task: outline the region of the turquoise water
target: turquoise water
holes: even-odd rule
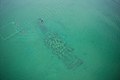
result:
[[[118,0],[62,0],[0,0],[0,80],[119,80],[120,66],[120,13],[119,9],[120,1]],[[73,50],[72,54],[76,56],[81,59],[82,63],[80,66],[75,69],[68,69],[64,64],[57,56],[53,54],[52,50],[47,47],[44,43],[44,39],[45,35],[41,32],[40,28],[40,24],[38,22],[38,18],[42,18],[44,21],[44,26],[51,31],[59,34],[62,38],[62,40],[66,42]]]

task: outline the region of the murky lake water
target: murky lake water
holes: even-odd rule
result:
[[[120,66],[120,9],[119,11],[120,5],[120,0],[0,0],[0,80],[119,80]],[[44,23],[41,25],[39,18],[43,19]],[[41,31],[41,27],[42,27],[46,27],[42,29]],[[50,33],[50,35],[47,34],[47,32]],[[46,32],[43,33],[44,29]],[[47,40],[47,43],[44,42]],[[55,46],[60,46],[58,47]]]

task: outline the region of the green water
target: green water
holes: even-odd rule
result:
[[[120,0],[0,0],[0,80],[119,80],[120,70],[120,14],[120,10],[119,12],[120,4]],[[38,23],[38,18],[42,18],[44,20],[44,24],[50,31],[57,32],[62,38],[66,43],[75,50],[71,53],[75,55],[83,61],[83,64],[77,68],[73,70],[71,69],[67,69],[63,62],[59,59],[53,53],[44,43],[44,39],[45,35],[41,33],[40,26]]]

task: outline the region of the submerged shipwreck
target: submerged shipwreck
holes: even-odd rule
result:
[[[44,24],[44,22],[40,17],[39,22],[40,28],[42,32],[44,35],[44,42],[46,46],[52,50],[52,53],[56,55],[64,64],[68,69],[75,69],[81,65],[83,64],[83,62],[80,58],[73,54],[74,50],[69,46],[67,44],[60,36],[61,35],[59,35],[55,32],[52,31],[52,32],[49,30],[47,28]]]

